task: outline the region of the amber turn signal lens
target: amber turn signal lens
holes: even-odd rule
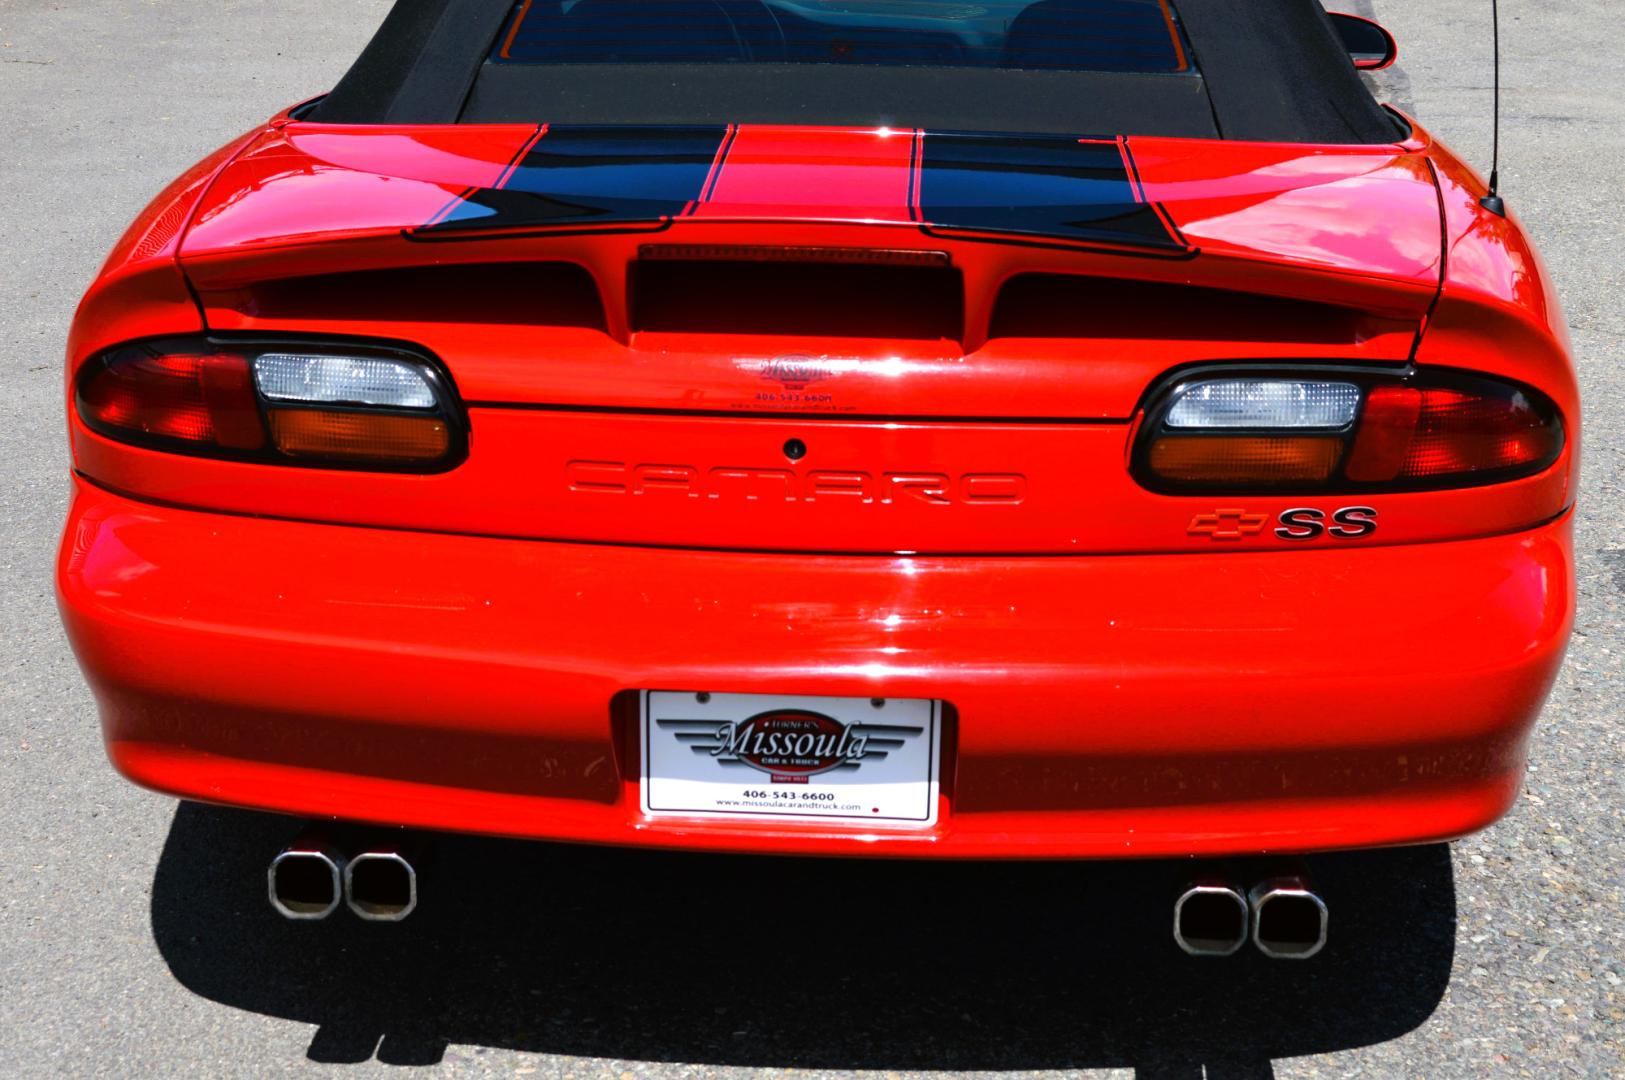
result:
[[[1188,436],[1166,435],[1155,440],[1150,448],[1149,465],[1158,477],[1181,483],[1220,483],[1240,485],[1283,484],[1324,481],[1333,474],[1341,458],[1344,442],[1341,437],[1309,436]]]
[[[351,463],[374,462],[389,464],[432,463],[445,457],[450,447],[450,434],[446,421],[436,416],[408,416],[360,412],[293,409],[273,409],[268,414],[274,444],[282,454],[296,458],[320,458]]]

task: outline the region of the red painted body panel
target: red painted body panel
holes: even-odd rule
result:
[[[1082,316],[1036,321],[1024,332],[989,337],[986,328],[967,332],[968,343],[877,336],[709,334],[642,330],[618,342],[592,314],[558,310],[555,321],[512,323],[501,309],[461,319],[435,303],[410,303],[413,282],[342,275],[309,280],[311,287],[218,287],[211,263],[188,262],[214,328],[234,332],[376,333],[380,321],[448,361],[467,401],[655,409],[787,411],[860,415],[1128,419],[1152,378],[1173,365],[1210,360],[1315,358],[1393,363],[1405,361],[1414,347],[1421,315],[1403,320],[1320,304],[1284,311],[1257,298],[1216,289],[1176,297],[1215,313],[1212,321],[1145,332],[1167,307],[1167,298],[1153,293],[1124,298],[1118,310],[1146,316],[1132,329],[1128,315],[1081,326]],[[825,404],[761,400],[762,392],[780,389],[760,374],[764,362],[788,354],[816,357],[841,371],[838,396]],[[890,241],[871,228],[803,226],[774,232],[785,243],[890,246],[918,241],[917,230],[900,230]],[[504,241],[487,251],[436,249],[435,281],[456,282],[445,261],[458,255],[477,260],[481,283],[490,281],[488,258],[536,259],[522,241]],[[1244,331],[1216,313],[1228,307],[1257,310]],[[587,241],[548,241],[547,257],[573,258],[564,248]],[[754,232],[735,225],[723,240],[748,243]],[[624,260],[635,257],[635,243],[625,240]],[[1121,259],[1095,271],[1122,270]],[[969,280],[977,265],[963,267]]]
[[[156,508],[79,483],[58,570],[66,626],[100,701],[112,758],[132,779],[189,797],[309,814],[535,837],[759,851],[1007,857],[1202,854],[1332,848],[1431,840],[1480,828],[1504,811],[1516,792],[1527,734],[1560,661],[1572,614],[1569,522],[1501,538],[1365,550],[1088,558],[807,557],[542,543],[313,525]],[[640,687],[941,698],[953,705],[941,823],[925,833],[845,833],[818,826],[674,824],[639,817],[630,692]]]
[[[1579,400],[1559,307],[1521,229],[1478,208],[1479,178],[1424,134],[1393,146],[1313,147],[1134,138],[1118,142],[1139,194],[1192,250],[1171,254],[1023,244],[921,230],[913,132],[764,127],[731,129],[700,200],[657,232],[429,237],[421,229],[473,189],[500,186],[544,131],[534,125],[348,129],[282,117],[200,165],[138,220],[85,300],[69,347],[69,374],[108,344],[166,334],[356,335],[412,343],[445,362],[472,422],[468,460],[441,475],[391,475],[246,464],[139,449],[90,432],[69,409],[77,488],[57,571],[64,621],[99,701],[113,761],[136,780],[180,795],[304,814],[536,837],[757,851],[1068,857],[1303,850],[1436,840],[1482,827],[1515,795],[1526,738],[1560,660],[1573,612],[1569,510],[1577,481]],[[1343,505],[1344,496],[1157,496],[1132,481],[1126,463],[1148,388],[1190,363],[1358,363],[1398,370],[1410,361],[1519,379],[1553,398],[1569,433],[1561,459],[1536,477],[1457,491],[1363,495],[1382,523],[1370,538],[1286,544],[1267,529],[1227,538],[1190,528],[1201,515]],[[934,697],[950,703],[942,821],[926,833],[859,835],[818,826],[657,824],[638,817],[633,693],[642,688]],[[780,333],[716,318],[775,297],[718,295],[699,326],[652,313],[639,248],[654,243],[939,250],[954,271],[953,326],[919,319],[950,298],[902,290]],[[784,357],[815,365],[810,385],[774,377]],[[793,437],[810,451],[791,465],[780,448]]]
[[[1482,368],[1540,387],[1557,401],[1573,434],[1579,433],[1581,413],[1577,382],[1569,354],[1570,344],[1567,326],[1549,274],[1514,215],[1503,217],[1485,210],[1478,201],[1486,189],[1482,179],[1448,149],[1437,146],[1433,158],[1440,185],[1445,222],[1448,273],[1416,355],[1418,362]]]
[[[1028,553],[1224,552],[1280,548],[1271,530],[1220,539],[1187,531],[1197,516],[1232,507],[1269,517],[1306,502],[1303,495],[1154,495],[1137,485],[1124,465],[1131,438],[1130,424],[926,423],[639,415],[475,408],[470,460],[450,472],[425,477],[277,467],[245,469],[240,463],[172,455],[113,442],[74,421],[74,442],[82,470],[115,490],[167,503],[283,518],[486,535],[647,545],[817,552]],[[1378,509],[1382,525],[1362,548],[1504,533],[1555,517],[1572,498],[1567,455],[1539,475],[1487,488],[1309,498],[1328,508],[1364,502]],[[809,445],[807,458],[791,464],[780,449],[792,437]],[[1330,546],[1342,542],[1325,535],[1302,546]]]
[[[176,261],[185,232],[201,199],[221,170],[261,135],[253,131],[223,148],[183,174],[155,198],[118,241],[79,306],[71,328],[67,349],[70,360],[67,373],[70,377],[84,358],[120,342],[148,336],[204,330],[200,310]]]
[[[728,148],[725,167],[719,171],[711,197],[695,211],[698,218],[772,219],[786,216],[806,220],[910,224],[909,197],[913,174],[914,131],[832,131],[828,129],[743,126]],[[808,168],[817,169],[821,183],[811,189],[798,181]]]
[[[1288,297],[1350,307],[1360,315],[1344,340],[1316,338],[1337,356],[1403,360],[1414,343],[1415,324],[1431,304],[1438,285],[1439,214],[1422,141],[1378,147],[1288,147],[1171,139],[1128,139],[1145,191],[1203,257],[1170,260],[922,235],[908,198],[905,152],[915,133],[837,129],[741,128],[705,205],[652,237],[663,243],[767,243],[950,250],[966,282],[964,354],[973,354],[986,342],[998,287],[1017,274],[1040,272],[1092,275]],[[605,329],[614,341],[631,345],[625,269],[652,235],[563,232],[543,237],[494,236],[429,243],[407,235],[467,188],[487,182],[503,153],[519,154],[537,134],[526,126],[438,128],[353,128],[293,123],[269,131],[214,187],[185,243],[188,269],[219,328],[255,328],[256,307],[233,293],[243,282],[404,266],[559,260],[587,267],[604,298]],[[536,386],[512,378],[489,386],[482,366],[456,370],[470,398],[535,401]],[[644,405],[638,381],[592,386],[595,404]],[[1079,390],[1074,412],[1122,416],[1134,398],[1101,401]],[[1221,345],[1216,355],[1293,356],[1269,335],[1249,354]],[[855,355],[886,355],[884,344]],[[594,360],[615,358],[600,346]],[[565,348],[587,344],[570,335]],[[1125,343],[1101,341],[1114,352]]]
[[[1422,141],[1388,146],[1308,146],[1136,137],[1127,141],[1147,199],[1161,204],[1187,241],[1210,257],[1190,276],[1205,280],[1211,264],[1245,261],[1345,274],[1394,283],[1393,307],[1419,315],[1438,279],[1438,204]],[[535,127],[522,125],[377,128],[292,123],[270,130],[211,190],[186,241],[187,258],[233,254],[245,258],[271,250],[371,237],[400,240],[400,231],[419,228],[462,190],[490,182],[537,135]],[[700,214],[675,222],[660,240],[705,242],[712,226],[727,222],[821,223],[913,228],[919,220],[909,200],[911,130],[741,127]],[[1053,266],[1056,258],[1041,252],[988,252],[986,257]],[[1380,232],[1364,224],[1379,213],[1384,221]],[[927,247],[916,230],[908,247]]]

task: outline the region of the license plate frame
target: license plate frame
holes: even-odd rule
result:
[[[651,819],[700,818],[781,825],[804,822],[860,829],[921,829],[936,826],[939,817],[943,702],[931,699],[723,693],[644,690],[639,699],[640,800],[642,813]]]

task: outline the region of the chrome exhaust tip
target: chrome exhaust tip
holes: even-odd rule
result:
[[[351,911],[365,921],[398,922],[410,915],[417,905],[417,873],[411,862],[397,850],[372,850],[358,853],[344,865],[343,874],[345,900]]]
[[[1173,929],[1175,941],[1185,953],[1195,956],[1229,956],[1241,949],[1248,939],[1250,913],[1247,899],[1239,889],[1220,881],[1204,880],[1193,883],[1179,896],[1174,906]]]
[[[277,913],[290,920],[324,920],[337,909],[342,898],[341,877],[342,857],[320,844],[297,841],[273,858],[268,869],[268,891],[270,903]]]
[[[1328,907],[1302,877],[1278,877],[1260,883],[1251,890],[1249,898],[1252,914],[1252,936],[1255,946],[1265,955],[1274,959],[1307,959],[1319,953],[1327,942]]]

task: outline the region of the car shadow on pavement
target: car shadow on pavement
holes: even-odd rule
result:
[[[1270,1077],[1272,1059],[1353,1048],[1399,1037],[1424,1022],[1442,998],[1451,971],[1456,915],[1450,856],[1445,846],[1315,857],[1307,863],[1331,909],[1330,944],[1307,962],[1268,961],[1249,948],[1229,959],[1187,958],[1170,940],[1171,905],[1188,863],[938,863],[760,858],[613,850],[460,837],[439,838],[420,879],[421,908],[402,924],[363,923],[342,909],[323,923],[290,923],[273,914],[265,898],[266,863],[295,830],[286,818],[184,803],[177,812],[155,876],[151,913],[157,946],[178,981],[207,1000],[319,1027],[307,1053],[319,1061],[425,1064],[440,1060],[450,1043],[631,1061],[840,1069],[1029,1070],[1134,1067],[1139,1080]]]

